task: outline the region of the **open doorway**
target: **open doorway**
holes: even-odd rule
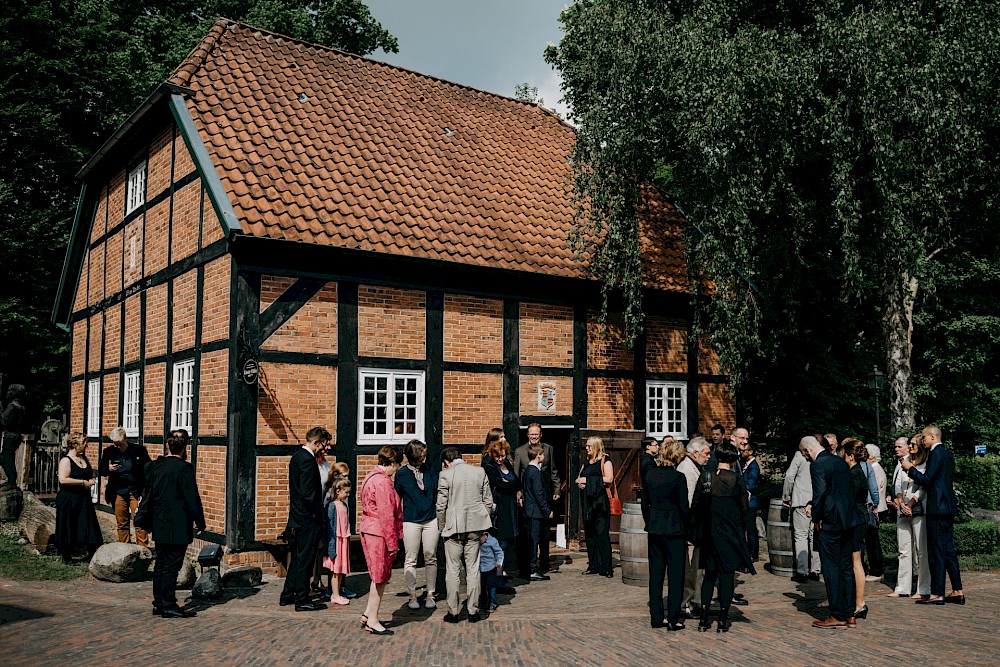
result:
[[[553,449],[553,464],[559,476],[561,482],[559,492],[560,499],[552,503],[554,518],[550,523],[550,541],[556,542],[557,524],[568,524],[569,496],[572,481],[569,477],[575,477],[575,471],[570,471],[569,458],[575,427],[571,425],[542,425],[542,442],[550,445]],[[527,424],[520,427],[520,444],[527,443]]]

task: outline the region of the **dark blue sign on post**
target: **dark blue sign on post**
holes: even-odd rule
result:
[[[978,455],[986,455],[987,453],[987,445],[975,445],[975,454]]]

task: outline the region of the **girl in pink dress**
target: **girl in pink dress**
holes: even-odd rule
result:
[[[362,618],[362,625],[369,633],[379,635],[390,635],[394,632],[385,628],[378,618],[379,608],[386,585],[391,578],[392,568],[402,534],[402,511],[401,500],[394,488],[393,478],[402,461],[402,453],[399,447],[385,446],[378,451],[378,463],[374,470],[368,474],[362,484],[359,496],[363,517],[358,527],[371,581],[370,593],[366,610]]]
[[[341,477],[331,485],[329,494],[328,519],[330,526],[327,554],[323,559],[323,567],[330,571],[331,595],[330,603],[345,606],[351,602],[341,594],[345,577],[350,571],[350,528],[346,501],[351,491],[351,483],[349,479]]]

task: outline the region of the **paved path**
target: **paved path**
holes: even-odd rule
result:
[[[965,584],[970,601],[966,606],[927,607],[883,596],[890,590],[882,584],[868,584],[869,617],[855,630],[812,630],[809,623],[823,613],[815,607],[824,594],[821,584],[798,585],[763,572],[738,587],[752,602],[740,611],[729,634],[697,633],[692,622],[679,634],[649,628],[644,589],[622,585],[620,579],[580,576],[584,560],[577,556],[549,581],[522,586],[491,617],[478,624],[443,624],[444,603],[434,611],[412,612],[405,608],[405,597],[394,596],[402,587],[402,571],[395,572],[383,606],[383,619],[392,619],[396,634],[388,639],[366,635],[357,622],[364,603],[301,614],[277,605],[282,580],[268,577],[258,591],[204,609],[194,619],[166,620],[151,616],[150,583],[113,585],[88,579],[69,582],[14,582],[0,579],[0,665],[17,665],[301,665],[526,666],[601,665],[624,667],[644,665],[835,666],[999,665],[996,619],[1000,618],[1000,573],[968,573]],[[354,587],[360,588],[364,575],[353,576]]]

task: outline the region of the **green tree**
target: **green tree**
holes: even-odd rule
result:
[[[937,263],[947,260],[966,239],[995,232],[997,106],[992,79],[1000,64],[996,39],[998,1],[991,0],[971,6],[957,0],[800,2],[728,0],[582,0],[563,12],[564,39],[546,57],[563,74],[564,92],[580,131],[574,156],[577,196],[589,205],[579,223],[581,245],[592,252],[592,268],[611,294],[620,295],[632,333],[641,326],[641,284],[636,241],[642,186],[653,181],[677,197],[691,223],[686,247],[696,285],[710,278],[714,289],[704,290],[701,329],[720,352],[736,383],[744,392],[769,394],[757,404],[758,428],[797,422],[826,395],[829,418],[849,429],[869,407],[860,381],[873,362],[887,370],[892,424],[900,430],[915,423],[911,368],[913,314],[921,292],[932,285]]]
[[[189,53],[218,15],[363,55],[378,49],[396,52],[398,41],[375,20],[362,0],[10,0],[0,5],[0,162],[5,166],[0,175],[0,370],[5,383],[16,382],[29,386],[30,423],[38,423],[44,412],[59,413],[66,407],[69,337],[49,322],[79,187],[73,175],[102,142]]]

